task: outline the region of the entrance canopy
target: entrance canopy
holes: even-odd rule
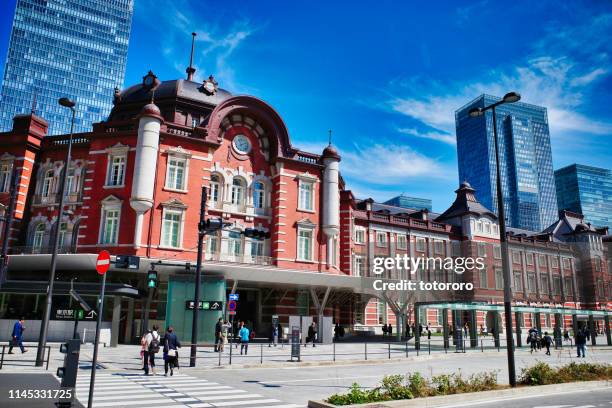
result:
[[[553,307],[535,306],[512,306],[512,311],[516,312],[533,313],[546,313],[553,314],[576,315],[602,316],[611,315],[612,311],[604,310],[596,310],[578,309]],[[424,303],[426,304],[421,303],[414,306],[421,308],[436,309],[463,310],[470,310],[491,311],[504,312],[504,306],[500,305],[481,303]]]

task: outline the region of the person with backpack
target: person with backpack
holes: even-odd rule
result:
[[[528,342],[530,345],[530,350],[531,354],[533,354],[533,350],[538,351],[537,345],[538,346],[537,330],[536,330],[532,328],[532,329],[529,330],[528,338]]]
[[[587,334],[584,329],[580,328],[577,332],[575,338],[575,342],[577,349],[577,357],[580,358],[580,357],[585,358],[586,356],[586,350]]]
[[[544,345],[546,349],[546,355],[551,355],[550,350],[550,346],[552,345],[553,341],[551,337],[552,336],[549,336],[548,332],[545,332],[542,340]]]
[[[152,331],[148,331],[143,337],[141,341],[142,348],[143,352],[143,360],[145,375],[148,376],[149,374],[149,366],[154,377],[156,375],[155,368],[155,354],[159,352],[160,348],[160,336],[158,332],[158,327],[154,324]]]
[[[170,376],[173,376],[173,372],[174,368],[179,368],[178,361],[178,348],[181,348],[181,345],[178,339],[176,334],[173,330],[173,326],[169,326],[165,334],[164,339],[163,355],[164,361],[164,376],[168,376],[168,370],[170,370]]]

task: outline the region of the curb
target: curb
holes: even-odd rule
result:
[[[450,407],[469,406],[477,403],[494,402],[499,399],[517,399],[554,394],[560,394],[578,391],[589,391],[608,388],[612,387],[612,381],[590,381],[588,382],[577,382],[547,385],[537,386],[523,386],[516,388],[470,393],[439,396],[406,400],[388,401],[363,404],[346,405],[341,407],[352,408],[418,408],[425,407],[429,408],[442,407]],[[328,403],[324,401],[308,401],[308,408],[338,408],[339,406]]]

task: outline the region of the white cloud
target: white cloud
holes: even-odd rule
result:
[[[509,91],[518,91],[522,96],[522,101],[547,107],[552,135],[573,132],[583,132],[595,134],[612,134],[612,121],[593,120],[585,111],[589,93],[597,82],[610,74],[610,43],[600,39],[608,38],[612,25],[612,16],[597,16],[584,26],[553,30],[547,36],[536,43],[530,56],[512,68],[491,70],[483,73],[476,79],[443,83],[418,77],[399,80],[399,93],[387,100],[387,108],[417,120],[425,128],[434,129],[428,132],[417,131],[407,134],[439,140],[441,135],[455,133],[454,111],[482,93],[502,96]],[[588,47],[589,53],[583,55],[584,50],[579,47]]]
[[[432,131],[425,132],[421,132],[414,128],[398,128],[397,131],[404,134],[421,138],[439,141],[447,144],[454,145],[456,144],[456,140],[455,136],[450,134],[438,132],[430,132]]]

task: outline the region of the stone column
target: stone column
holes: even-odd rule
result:
[[[594,320],[593,315],[589,315],[588,320],[588,329],[590,334],[591,340],[592,345],[595,346],[596,344],[596,335],[595,324]]]
[[[117,347],[118,342],[119,338],[119,329],[121,310],[121,296],[114,296],[113,301],[113,307],[111,327],[111,338],[110,347]]]
[[[125,332],[124,343],[128,344],[132,344],[133,329],[134,321],[134,298],[128,298],[128,306],[126,318],[126,330]]]

